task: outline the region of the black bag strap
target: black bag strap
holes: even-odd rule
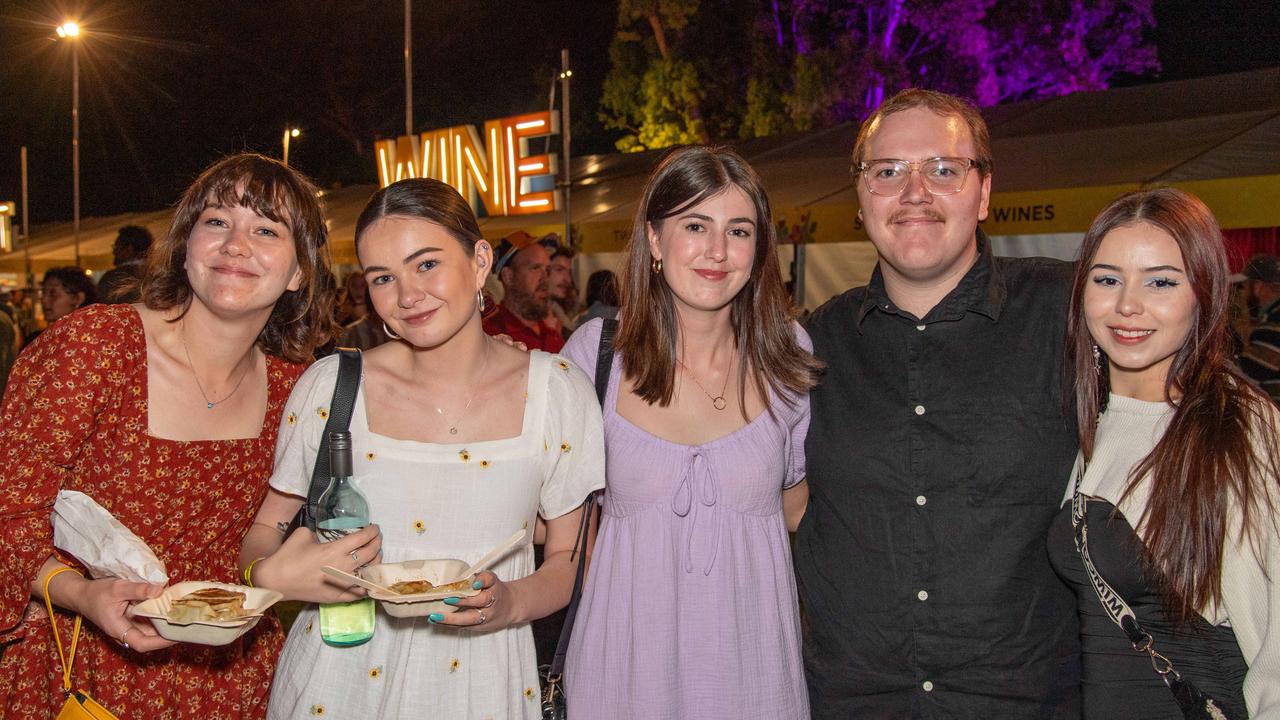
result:
[[[312,474],[307,500],[303,507],[302,524],[309,529],[315,530],[316,509],[320,496],[328,486],[330,479],[329,456],[329,433],[348,431],[359,386],[362,368],[362,355],[359,349],[338,348],[339,360],[338,374],[329,408],[329,414],[324,428]]]
[[[580,601],[585,569],[585,565],[579,552],[585,553],[591,517],[594,512],[597,492],[591,492],[583,503],[583,511],[578,536],[571,559],[576,559],[577,564],[571,597],[549,673],[549,678],[558,678],[562,675],[573,626]],[[603,320],[595,374],[595,387],[598,400],[603,407],[612,369],[614,352],[613,343],[618,326],[617,319],[609,318]]]
[[[1170,660],[1155,649],[1153,637],[1140,624],[1135,613],[1123,598],[1098,571],[1091,558],[1088,547],[1087,507],[1091,497],[1080,492],[1087,465],[1081,455],[1074,481],[1071,516],[1075,545],[1097,596],[1105,612],[1126,636],[1135,652],[1149,656],[1153,669],[1170,689],[1185,718],[1216,718],[1231,720],[1212,698],[1201,691],[1192,683],[1181,676]]]

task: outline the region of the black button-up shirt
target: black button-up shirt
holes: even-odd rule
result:
[[[798,532],[794,556],[800,594],[806,613],[806,665],[814,718],[1079,718],[1079,651],[1075,598],[1050,567],[1046,550],[1047,529],[1061,502],[1077,447],[1074,423],[1062,401],[1062,350],[1072,267],[1057,260],[996,258],[979,231],[979,258],[957,287],[921,320],[896,307],[886,294],[878,266],[868,286],[851,290],[820,307],[807,324],[816,355],[827,363],[825,375],[811,394],[812,420],[806,444],[811,502]]]

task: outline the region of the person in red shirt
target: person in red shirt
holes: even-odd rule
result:
[[[564,338],[558,329],[547,326],[543,320],[549,312],[549,254],[530,234],[518,231],[503,239],[497,248],[495,269],[504,288],[504,299],[495,312],[485,318],[483,325],[485,332],[491,335],[507,334],[516,342],[524,343],[530,350],[537,349],[552,353],[559,352],[564,344]]]

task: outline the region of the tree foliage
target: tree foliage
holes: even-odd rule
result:
[[[607,127],[625,131],[619,149],[648,149],[705,139],[707,135],[752,137],[807,129],[861,118],[893,93],[906,87],[927,87],[966,96],[983,105],[1107,88],[1116,74],[1138,75],[1160,69],[1154,46],[1145,39],[1155,22],[1150,0],[704,0],[621,0],[601,115]]]

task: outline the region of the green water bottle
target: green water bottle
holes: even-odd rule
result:
[[[330,542],[370,525],[371,520],[368,502],[352,482],[353,465],[350,432],[331,432],[329,436],[330,483],[319,499],[316,510],[317,536],[320,542]],[[375,607],[373,599],[366,598],[357,601],[319,605],[321,639],[329,645],[345,647],[363,644],[372,638],[375,630]]]

